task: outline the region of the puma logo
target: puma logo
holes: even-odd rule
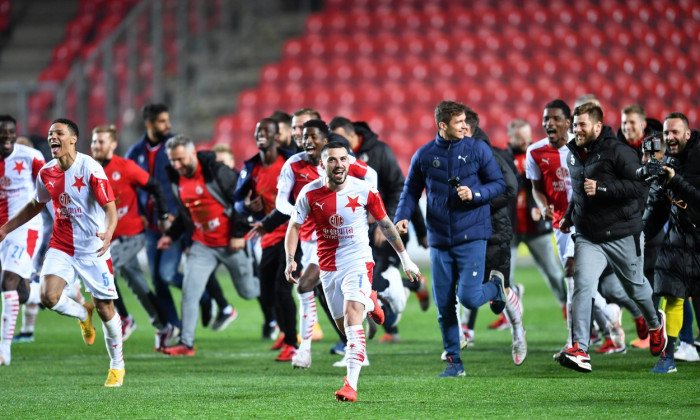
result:
[[[305,178],[303,179],[308,180],[308,175],[306,174],[302,174],[304,173],[300,174],[300,177]]]
[[[459,155],[458,158],[459,159],[463,161],[465,163],[466,163],[467,157],[468,156],[463,156]]]
[[[542,162],[545,164],[549,165],[550,164],[549,159],[550,158],[542,158]]]
[[[53,188],[55,187],[54,182],[55,181],[49,181],[48,184]]]
[[[317,206],[321,208],[322,211],[323,209],[323,205],[324,207],[325,203],[321,203],[317,202],[315,203],[313,203]]]

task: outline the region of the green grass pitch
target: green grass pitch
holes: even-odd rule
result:
[[[485,327],[495,318],[486,306],[480,310],[473,347],[462,353],[467,377],[437,379],[445,364],[439,360],[442,349],[434,304],[424,313],[412,295],[400,325],[401,343],[389,344],[368,341],[369,366],[361,370],[357,403],[337,403],[332,394],[341,386],[345,370],[331,366],[339,357],[328,352],[337,339],[324,314],[319,314],[326,337],[312,346],[313,362],[309,371],[293,370],[289,363],[274,362],[277,352],[268,350],[271,343],[260,339],[262,318],[257,302],[238,299],[226,274],[219,277],[228,297],[237,307],[241,316],[223,332],[213,332],[198,325],[195,357],[169,357],[153,351],[154,333],[144,313],[123,283],[127,304],[139,326],[125,345],[126,376],[123,388],[103,388],[109,364],[99,320],[96,324],[98,338],[92,348],[84,345],[76,321],[45,310],[38,317],[34,343],[13,344],[11,366],[0,368],[0,415],[2,419],[47,418],[347,418],[445,419],[468,418],[700,418],[700,363],[677,362],[678,374],[656,375],[649,373],[656,361],[647,350],[629,348],[626,355],[592,355],[593,373],[584,374],[563,368],[551,359],[564,342],[567,333],[560,309],[535,268],[522,267],[516,271],[516,281],[525,284],[524,319],[529,347],[528,359],[519,367],[512,364],[509,331],[490,331]],[[634,327],[628,313],[623,317],[628,343],[635,338]]]

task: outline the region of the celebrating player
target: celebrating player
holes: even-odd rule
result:
[[[86,344],[93,345],[95,338],[95,330],[91,320],[95,306],[102,321],[106,345],[111,361],[105,386],[114,387],[122,385],[125,371],[122,350],[121,320],[114,310],[113,299],[117,298],[109,249],[112,236],[117,224],[117,215],[113,192],[102,167],[90,157],[76,151],[79,132],[77,125],[71,120],[60,118],[54,120],[49,130],[48,141],[54,158],[39,171],[36,187],[36,196],[12,218],[0,228],[0,242],[37,215],[45,207],[47,202],[52,201],[54,209],[54,227],[41,274],[41,300],[44,306],[61,314],[77,318]],[[79,276],[82,278],[95,303],[78,304],[63,293],[66,283],[74,284]]]
[[[350,164],[350,157],[345,146],[336,142],[328,142],[321,151],[321,164],[326,176],[307,184],[300,192],[285,238],[286,266],[285,275],[288,281],[297,283],[292,274],[296,269],[294,258],[298,243],[300,229],[307,218],[314,227],[318,237],[317,248],[321,281],[328,305],[339,329],[347,338],[347,373],[344,386],[334,394],[339,401],[356,401],[358,377],[365,357],[365,335],[362,323],[366,313],[373,311],[377,305],[376,294],[371,288],[373,266],[372,251],[369,244],[367,215],[371,214],[401,260],[404,270],[411,280],[416,280],[420,275],[419,269],[411,260],[396,229],[388,216],[378,191],[368,183],[348,175]]]

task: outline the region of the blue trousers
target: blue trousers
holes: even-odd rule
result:
[[[146,230],[146,249],[151,276],[156,296],[167,322],[181,329],[181,323],[169,287],[171,285],[182,287],[182,283],[183,275],[178,272],[178,268],[183,250],[182,243],[182,238],[173,242],[168,250],[157,250],[157,244],[158,240],[161,236],[160,232]]]
[[[432,286],[434,302],[438,310],[438,320],[442,335],[444,348],[448,358],[459,359],[460,353],[460,329],[456,310],[457,298],[463,306],[471,309],[476,308],[493,299],[498,295],[498,289],[491,281],[483,284],[486,246],[486,240],[475,240],[447,248],[430,247],[430,256],[432,268]]]
[[[683,324],[679,334],[680,341],[692,344],[694,343],[693,330],[693,315],[692,306],[688,298],[684,300],[683,317]]]

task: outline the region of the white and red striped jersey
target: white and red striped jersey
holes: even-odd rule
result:
[[[320,165],[314,166],[309,160],[306,152],[300,152],[290,157],[285,163],[280,173],[277,186],[278,192],[275,202],[275,205],[278,211],[291,216],[295,206],[291,204],[290,198],[295,201],[303,187],[313,181],[325,176],[325,171]],[[349,159],[348,175],[365,180],[376,188],[377,184],[377,173],[364,162],[351,155]],[[302,225],[299,238],[303,241],[311,240],[313,235],[313,226],[308,225]]]
[[[571,181],[568,168],[567,159],[569,152],[568,146],[564,145],[557,149],[550,144],[547,137],[529,146],[526,153],[526,178],[532,180],[541,180],[548,200],[548,204],[554,205],[554,218],[552,224],[554,228],[559,228],[559,223],[566,211],[572,194]]]
[[[0,226],[4,224],[29,202],[35,197],[35,181],[41,168],[45,163],[42,154],[37,150],[21,144],[15,144],[13,152],[6,158],[0,157]],[[36,216],[20,228],[41,231],[43,226],[41,216]]]
[[[337,271],[337,267],[344,267],[372,261],[372,251],[369,245],[368,231],[369,227],[367,217],[369,212],[377,221],[386,217],[386,210],[376,187],[363,180],[348,176],[346,187],[339,191],[332,191],[327,186],[327,178],[321,178],[305,186],[300,193],[291,220],[301,225],[306,220],[312,224],[318,237],[317,244],[317,251],[319,259],[319,268],[324,271]]]
[[[43,203],[52,201],[54,209],[54,225],[49,247],[62,251],[71,256],[95,256],[97,251],[102,246],[102,241],[96,234],[105,232],[105,213],[102,206],[109,202],[114,201],[114,193],[101,165],[89,156],[77,152],[75,160],[70,168],[66,171],[61,170],[56,159],[49,162],[40,171],[36,183],[36,200]]]

